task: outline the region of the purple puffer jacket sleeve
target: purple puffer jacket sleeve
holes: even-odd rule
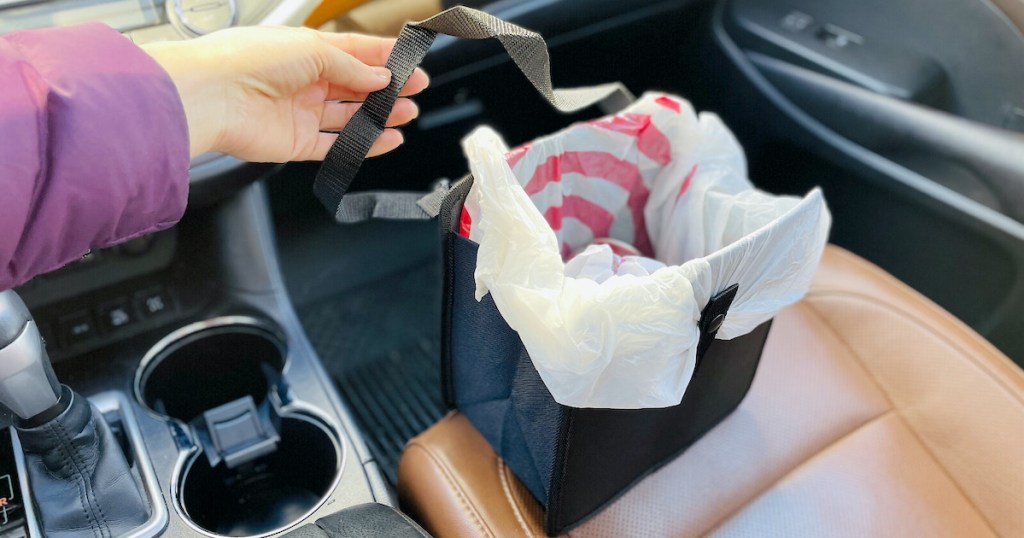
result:
[[[171,226],[180,218],[186,205],[189,159],[188,131],[183,107],[172,81],[157,63],[127,39],[103,24],[87,24],[73,27],[17,32],[0,36],[0,290],[9,288],[82,257],[89,249],[107,246]]]

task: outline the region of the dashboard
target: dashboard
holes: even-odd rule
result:
[[[67,25],[94,20],[105,23],[122,32],[135,29],[169,22],[163,3],[149,0],[91,0],[87,1],[63,0],[48,1],[42,0],[0,0],[3,17],[0,21],[0,31],[6,32],[15,30]],[[218,2],[227,0],[214,0]]]
[[[100,348],[184,318],[197,310],[202,302],[194,290],[203,288],[180,267],[188,264],[179,259],[179,244],[190,242],[180,234],[181,226],[114,247],[93,251],[80,260],[20,286],[17,291],[33,311],[55,362]],[[189,39],[227,27],[264,24],[301,25],[320,0],[0,0],[0,34],[21,30],[70,25],[91,21],[107,24],[138,44],[151,42]],[[197,207],[213,204],[276,168],[272,165],[243,162],[225,155],[209,153],[194,158],[190,170],[190,206]]]
[[[301,26],[319,4],[321,0],[0,0],[0,34],[21,30],[70,25],[91,21],[98,21],[113,27],[137,44],[190,39],[221,29],[234,26],[271,25]],[[190,182],[197,196],[190,196],[190,204],[194,204],[211,192],[232,191],[266,172],[268,166],[243,162],[227,155],[210,153],[198,156],[191,161]]]
[[[114,247],[92,251],[80,260],[72,263],[59,270],[39,276],[16,289],[18,293],[33,311],[53,360],[58,361],[66,357],[96,348],[163,324],[175,318],[180,309],[179,293],[172,280],[164,277],[174,261],[178,240],[178,230],[174,228],[162,232],[141,237]]]
[[[308,0],[0,0],[0,33],[28,29],[69,25],[90,21],[102,22],[124,33],[137,42],[145,42],[182,39],[198,36],[231,26],[269,24],[300,25],[319,2]]]

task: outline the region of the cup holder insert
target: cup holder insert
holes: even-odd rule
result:
[[[136,389],[138,397],[146,407],[158,414],[189,422],[206,411],[246,396],[252,396],[257,406],[264,401],[284,368],[285,358],[284,345],[269,331],[250,325],[229,325],[204,329],[187,335],[165,347],[143,366],[138,375]]]
[[[312,419],[293,415],[282,419],[280,427],[281,441],[277,451],[236,469],[229,469],[222,463],[212,468],[204,455],[197,455],[183,472],[179,494],[183,510],[192,523],[206,531],[226,536],[254,536],[278,530],[297,522],[322,502],[330,492],[340,470],[339,448],[324,428]]]
[[[136,375],[135,391],[138,401],[156,414],[186,423],[197,448],[179,471],[174,502],[183,518],[198,529],[221,536],[253,536],[273,533],[298,523],[323,503],[332,492],[340,476],[343,450],[339,434],[311,412],[291,410],[281,400],[269,396],[287,387],[282,378],[287,356],[285,346],[276,333],[257,324],[233,320],[220,323],[216,320],[185,328],[169,336],[146,356]],[[250,396],[257,410],[277,432],[276,450],[264,455],[252,454],[228,467],[226,460],[210,457],[211,445],[204,442],[204,427],[209,426],[217,408]]]

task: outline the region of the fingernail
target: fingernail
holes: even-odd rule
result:
[[[385,80],[389,80],[391,78],[391,74],[390,70],[385,67],[374,67],[373,69],[375,74],[380,78]]]

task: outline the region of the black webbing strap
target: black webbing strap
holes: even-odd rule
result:
[[[430,192],[392,192],[370,191],[349,194],[342,199],[335,214],[335,220],[342,224],[353,224],[375,219],[396,220],[427,220],[437,217],[441,210],[442,203],[448,195],[450,188],[446,185],[442,185]]]
[[[317,175],[313,191],[326,208],[337,216],[343,198],[373,143],[383,131],[388,117],[401,89],[424,57],[438,33],[470,39],[498,38],[515,63],[540,93],[560,112],[574,112],[610,98],[618,103],[629,100],[629,93],[621,84],[615,83],[583,88],[553,89],[550,75],[550,61],[546,44],[540,35],[476,10],[459,6],[452,8],[423,21],[405,25],[385,66],[393,72],[389,87],[370,94],[362,106],[353,116],[329,151]]]

